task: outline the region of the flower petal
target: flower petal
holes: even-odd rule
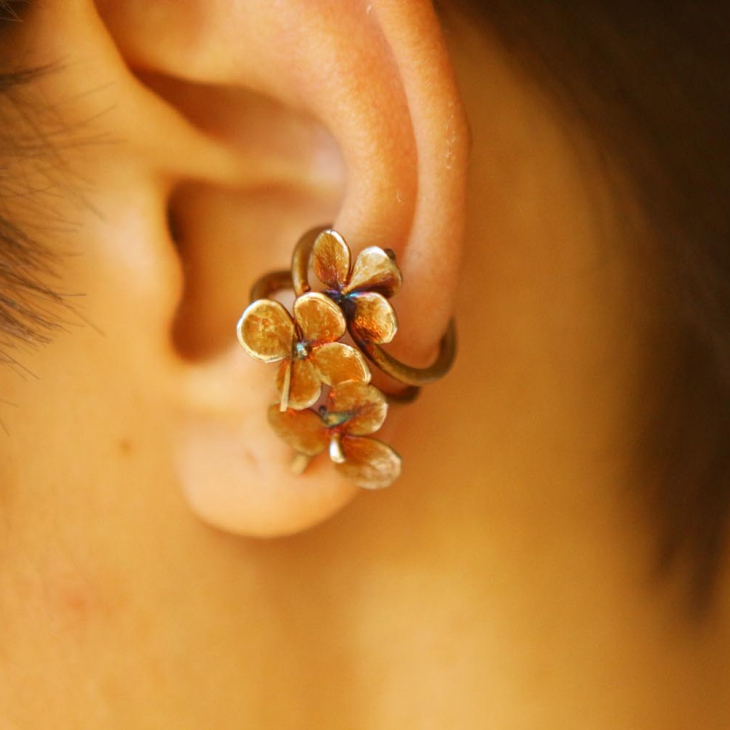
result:
[[[310,358],[300,360],[296,359],[291,361],[292,368],[288,399],[288,408],[295,410],[302,410],[310,407],[319,399],[322,385],[320,375]],[[277,390],[281,393],[284,386],[288,361],[286,361],[278,368],[276,379]]]
[[[396,314],[389,302],[380,294],[372,292],[350,294],[349,300],[353,303],[354,314],[351,316],[350,323],[356,334],[365,341],[376,344],[384,344],[392,341],[397,331],[398,326]]]
[[[366,383],[370,382],[371,374],[363,355],[355,348],[343,343],[336,342],[326,344],[315,349],[312,353],[311,358],[320,374],[322,381],[328,385],[333,386],[348,380],[358,381]]]
[[[314,456],[320,453],[327,448],[329,441],[328,430],[317,413],[311,410],[296,411],[290,410],[280,413],[278,405],[272,405],[268,412],[268,420],[277,435],[299,452],[307,455]]]
[[[387,415],[388,406],[386,397],[375,387],[365,383],[354,381],[346,381],[336,386],[329,394],[326,405],[327,416],[335,423],[341,423],[341,429],[343,433],[356,436],[371,434],[378,430],[382,425]]]
[[[293,340],[295,333],[293,320],[283,305],[273,300],[261,299],[255,301],[247,307],[238,323],[237,332],[239,341],[244,349],[251,357],[264,362],[274,362],[287,357],[291,354]]]
[[[342,440],[342,446],[346,459],[344,463],[334,465],[338,471],[361,488],[370,489],[381,489],[390,486],[401,473],[401,458],[393,449],[380,441],[368,438],[345,436]]]
[[[324,343],[337,341],[345,333],[346,325],[345,319],[340,307],[324,294],[311,292],[297,298],[293,306],[294,318],[300,328],[304,341],[308,343]]]
[[[356,258],[351,277],[344,291],[348,293],[362,291],[371,291],[380,293],[386,297],[391,297],[397,292],[402,283],[402,275],[394,260],[385,250],[374,246],[363,249]]]
[[[348,280],[351,260],[350,249],[342,236],[334,230],[325,230],[317,238],[313,246],[312,256],[314,271],[319,280],[329,288],[339,290],[345,286]]]

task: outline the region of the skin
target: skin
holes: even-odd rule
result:
[[[8,41],[20,58],[65,61],[36,85],[67,125],[59,166],[22,162],[24,178],[56,186],[14,205],[19,218],[50,209],[70,225],[55,225],[50,242],[60,254],[60,288],[75,295],[52,345],[16,353],[33,378],[9,368],[0,372],[3,399],[1,453],[0,724],[3,728],[274,729],[505,728],[725,728],[730,722],[730,592],[724,575],[713,617],[699,626],[682,611],[681,581],[651,581],[652,526],[634,496],[643,490],[632,469],[655,298],[629,245],[612,186],[585,133],[553,105],[489,34],[454,16],[447,25],[448,57],[441,46],[439,22],[424,3],[278,3],[251,2],[247,18],[232,16],[226,2],[181,4],[117,2],[92,6],[80,0],[40,6]],[[386,493],[357,494],[322,461],[301,481],[287,472],[288,453],[263,424],[273,371],[244,357],[233,332],[251,282],[262,272],[282,265],[299,233],[322,220],[333,220],[349,239],[396,247],[406,283],[395,304],[401,320],[404,358],[427,359],[452,311],[460,322],[460,357],[452,375],[394,416],[384,436],[405,459],[402,479]],[[330,89],[320,56],[325,40],[361,73],[355,89]],[[267,43],[274,24],[303,30],[281,47]],[[383,42],[391,48],[379,63],[362,63]],[[373,92],[388,97],[386,113],[366,101]],[[51,132],[60,116],[50,115],[40,125]],[[183,80],[169,78],[170,68],[184,69]]]

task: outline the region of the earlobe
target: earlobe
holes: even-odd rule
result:
[[[291,129],[326,129],[328,150],[338,149],[345,176],[340,191],[312,195],[311,167],[297,163],[299,172],[271,186],[264,162],[261,183],[234,190],[227,183],[201,188],[188,172],[171,190],[186,190],[179,245],[188,282],[181,312],[196,312],[194,324],[178,313],[177,326],[189,338],[184,358],[179,352],[163,390],[172,414],[171,450],[187,499],[197,514],[214,525],[243,535],[270,536],[300,531],[329,517],[358,491],[334,471],[316,465],[300,478],[289,471],[290,452],[272,433],[265,413],[275,397],[270,367],[248,360],[235,341],[235,323],[248,301],[248,287],[265,270],[283,267],[300,232],[315,223],[333,222],[357,251],[370,246],[396,250],[405,281],[396,303],[404,336],[396,354],[410,360],[432,355],[451,317],[459,260],[467,144],[466,127],[436,17],[427,1],[342,2],[338,0],[292,0],[288,2],[157,2],[139,3],[99,0],[98,8],[128,65],[194,125],[208,133],[224,116],[227,129],[246,128],[247,118],[264,98],[276,111],[276,121],[299,120]],[[232,268],[230,259],[216,241],[226,229],[220,210],[247,207],[246,225],[228,225],[229,237],[244,254],[245,265]],[[272,149],[286,149],[287,123],[276,123],[261,136]],[[253,154],[253,146],[236,144],[235,134],[217,137],[236,156]],[[255,104],[198,104],[195,99],[230,100],[232,91]],[[196,346],[196,338],[209,329],[218,333],[215,348]],[[268,243],[258,232],[257,218],[267,212]]]

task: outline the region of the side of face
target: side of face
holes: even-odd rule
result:
[[[45,280],[64,295],[51,345],[17,350],[17,365],[0,371],[2,509],[11,528],[0,532],[0,555],[14,589],[0,593],[16,656],[36,656],[22,662],[38,687],[49,674],[58,678],[58,712],[71,696],[81,718],[95,701],[144,726],[144,701],[133,711],[120,701],[133,676],[159,691],[159,699],[135,694],[171,717],[188,702],[201,722],[233,723],[230,707],[264,719],[274,710],[260,698],[263,675],[297,688],[305,657],[311,684],[277,699],[277,718],[307,704],[307,686],[333,681],[321,643],[332,626],[322,619],[322,595],[332,597],[331,625],[350,595],[371,595],[355,580],[369,572],[387,582],[389,561],[409,536],[404,523],[454,541],[454,510],[474,516],[463,536],[482,534],[476,522],[532,501],[538,473],[584,485],[607,443],[623,431],[627,389],[641,344],[624,329],[632,303],[616,293],[626,279],[622,260],[609,286],[600,267],[605,218],[596,212],[597,175],[585,177],[571,152],[571,133],[479,33],[451,39],[450,56],[429,2],[249,1],[76,1],[38,4],[12,38],[14,57],[49,69],[22,92],[28,100],[12,114],[30,110],[45,154],[18,159],[17,176],[34,193],[8,202],[12,212],[56,253],[55,274]],[[359,492],[323,460],[299,478],[289,472],[290,450],[271,430],[265,415],[275,396],[273,369],[247,358],[236,341],[235,327],[253,282],[265,271],[287,267],[293,244],[305,229],[331,222],[357,249],[372,245],[396,250],[405,282],[395,302],[402,334],[396,355],[416,363],[428,361],[455,310],[461,326],[460,357],[454,376],[408,411],[395,414],[389,438],[404,455],[404,481],[378,504],[341,511]],[[212,666],[226,705],[216,709],[199,676]],[[386,536],[383,554],[362,548],[367,529]],[[293,604],[298,610],[279,617],[271,607]],[[430,559],[424,538],[420,567]],[[78,690],[89,675],[89,697]]]

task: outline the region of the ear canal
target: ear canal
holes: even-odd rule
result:
[[[275,366],[249,359],[236,342],[236,323],[249,302],[248,290],[266,270],[288,268],[292,248],[303,232],[317,224],[334,223],[356,252],[369,246],[395,250],[404,275],[399,316],[412,330],[398,354],[422,354],[436,347],[451,315],[463,201],[466,137],[459,103],[435,15],[426,0],[346,2],[339,0],[251,0],[247,2],[190,0],[180,5],[158,0],[141,4],[132,0],[98,0],[98,10],[131,73],[203,139],[220,147],[231,159],[230,169],[216,176],[206,169],[190,170],[188,150],[180,149],[180,164],[157,172],[166,179],[168,214],[183,272],[182,295],[171,315],[170,376],[162,390],[171,413],[171,452],[186,499],[199,517],[220,528],[247,536],[276,536],[303,530],[331,516],[359,492],[332,466],[324,453],[299,477],[289,469],[293,452],[274,435],[265,415],[276,398]],[[432,314],[426,324],[415,314],[426,306]]]

